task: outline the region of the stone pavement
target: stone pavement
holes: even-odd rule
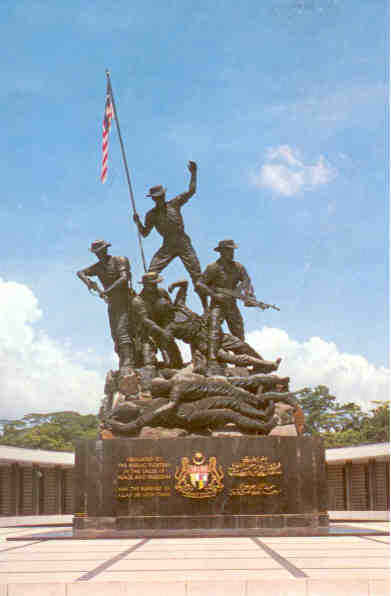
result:
[[[32,529],[15,527],[0,529],[0,596],[115,596],[119,595],[150,596],[283,596],[389,596],[389,536],[274,537],[208,538],[65,540],[6,542],[6,538],[31,534]],[[386,522],[350,523],[352,527],[379,529],[387,532],[389,527]],[[36,528],[37,534],[53,528]]]
[[[29,516],[25,515],[21,516],[0,516],[0,528],[7,528],[15,526],[18,527],[40,527],[49,526],[53,529],[53,526],[72,526],[73,515],[67,515],[33,515]]]

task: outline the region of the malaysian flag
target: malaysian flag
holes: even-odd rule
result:
[[[108,144],[111,122],[114,116],[114,114],[111,96],[111,91],[109,81],[107,82],[106,101],[103,121],[102,146],[102,161],[101,180],[103,184],[106,181],[108,169]]]

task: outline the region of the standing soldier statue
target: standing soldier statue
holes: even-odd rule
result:
[[[190,237],[185,233],[181,207],[196,193],[196,182],[197,166],[194,161],[189,161],[188,166],[191,176],[188,190],[168,201],[165,200],[166,190],[162,185],[151,187],[148,195],[155,201],[155,207],[147,212],[144,226],[136,212],[133,218],[142,237],[147,237],[154,227],[163,238],[163,244],[153,257],[149,267],[148,272],[160,273],[171,261],[177,257],[181,259],[191,278],[205,310],[207,306],[207,299],[198,289],[196,284],[201,274],[201,269],[199,261],[191,242]]]
[[[123,256],[112,256],[108,254],[108,248],[111,244],[103,240],[97,240],[91,243],[90,251],[98,257],[98,262],[77,272],[78,276],[88,288],[96,293],[107,302],[110,327],[115,350],[119,357],[120,377],[132,374],[133,358],[133,347],[129,329],[129,295],[131,287],[131,277],[130,266],[128,258]],[[89,278],[98,277],[104,289],[100,288],[96,282]]]
[[[220,342],[220,327],[225,319],[231,334],[244,341],[244,328],[243,319],[236,302],[236,290],[240,289],[245,305],[255,299],[254,291],[248,273],[243,265],[233,260],[234,251],[237,247],[233,240],[222,240],[214,250],[220,253],[220,258],[214,263],[207,266],[198,284],[199,291],[211,295],[209,322],[209,359],[212,365],[216,360]]]

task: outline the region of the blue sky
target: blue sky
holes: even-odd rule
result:
[[[45,337],[58,355],[53,371],[82,362],[83,374],[92,375],[98,388],[105,370],[114,364],[104,304],[87,292],[74,273],[94,261],[88,249],[92,240],[103,237],[112,243],[112,253],[130,257],[135,283],[140,279],[142,268],[116,130],[111,129],[108,183],[100,184],[101,129],[105,95],[105,68],[110,70],[138,211],[143,216],[152,203],[145,195],[151,185],[165,184],[169,198],[188,187],[187,160],[194,159],[199,165],[199,190],[182,212],[203,268],[216,258],[213,248],[220,239],[233,237],[240,247],[235,257],[248,268],[259,299],[280,305],[281,312],[246,309],[246,328],[250,335],[272,327],[280,342],[259,345],[264,357],[296,345],[304,347],[314,337],[337,350],[325,378],[312,360],[284,362],[292,377],[304,366],[311,367],[310,383],[329,381],[341,401],[351,401],[358,390],[360,402],[380,377],[378,397],[384,393],[388,351],[388,262],[387,43],[388,3],[384,0],[333,0],[199,1],[69,2],[29,0],[3,3],[2,89],[0,93],[5,141],[2,145],[3,195],[1,210],[3,249],[2,284],[8,284],[9,302],[2,301],[3,321],[10,321],[11,305],[18,305],[20,316],[12,314],[21,336],[8,323],[0,334],[0,351],[9,371],[15,365],[25,376],[24,389],[3,383],[3,391],[20,391],[20,408],[43,409],[66,388],[49,383],[51,361],[35,363],[40,372],[34,391],[29,384],[33,375],[31,354]],[[339,354],[362,359],[364,369],[347,366],[346,376],[364,375],[360,387],[333,382]],[[162,241],[155,231],[143,243],[148,262]],[[185,275],[180,261],[164,271],[165,285]],[[198,310],[198,299],[191,297],[190,304]],[[331,358],[328,348],[318,359]]]

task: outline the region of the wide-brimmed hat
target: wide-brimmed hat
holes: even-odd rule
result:
[[[97,241],[93,241],[89,250],[94,253],[96,253],[102,250],[103,249],[111,246],[112,245],[104,240],[95,240]]]
[[[227,240],[223,240],[219,241],[218,246],[214,248],[215,251],[220,252],[222,248],[223,249],[226,248],[237,249],[238,247],[232,239],[225,239]]]
[[[163,279],[157,272],[148,272],[143,275],[141,280],[138,282],[139,284],[152,283],[156,284],[164,280]]]
[[[165,189],[162,185],[159,185],[152,187],[149,189],[149,193],[145,196],[154,197],[158,197],[164,195],[166,191],[166,187]]]

